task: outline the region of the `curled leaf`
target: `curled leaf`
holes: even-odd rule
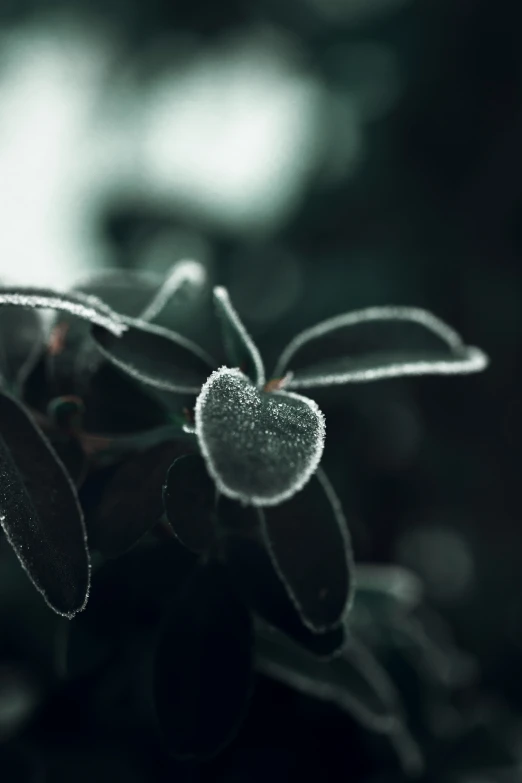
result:
[[[183,260],[176,263],[172,268],[162,284],[140,315],[140,320],[147,321],[153,321],[164,309],[169,302],[176,299],[189,289],[199,289],[206,284],[207,274],[204,264],[191,260]]]
[[[154,698],[157,716],[168,748],[173,755],[183,758],[203,759],[213,756],[233,738],[245,713],[251,688],[252,649],[253,642],[250,614],[229,584],[223,568],[216,564],[211,564],[198,570],[179,593],[168,617],[157,650],[154,666]]]
[[[178,539],[190,550],[197,553],[205,552],[212,546],[215,534],[214,520],[216,500],[216,489],[208,474],[204,461],[200,455],[191,454],[179,457],[170,465],[163,488],[163,502],[166,515]]]
[[[95,297],[76,292],[61,293],[51,289],[39,288],[1,288],[0,293],[0,305],[9,305],[30,308],[51,309],[64,311],[107,330],[112,334],[117,336],[123,334],[127,328],[120,315],[116,313],[107,305]]]
[[[208,376],[209,369],[214,365],[213,360],[200,348],[189,340],[170,330],[140,320],[125,318],[126,332],[118,339],[111,332],[99,326],[93,326],[92,335],[101,353],[121,370],[138,380],[162,390],[178,393],[197,394]]]
[[[344,621],[352,603],[354,588],[354,571],[352,549],[347,525],[338,498],[323,471],[319,470],[301,493],[288,502],[260,512],[262,533],[273,564],[298,612],[304,624],[313,632],[322,632],[335,627]]]
[[[196,432],[207,467],[220,492],[226,496],[255,506],[271,506],[291,497],[306,484],[318,466],[324,446],[325,428],[324,417],[315,402],[299,395],[284,392],[268,393],[259,391],[240,370],[223,367],[211,374],[196,401],[195,412]]]
[[[293,339],[282,353],[274,373],[274,377],[280,377],[290,368],[294,374],[288,383],[287,388],[307,388],[425,374],[462,374],[480,371],[488,365],[488,358],[479,348],[467,346],[457,332],[431,313],[420,308],[390,306],[369,308],[330,318],[302,332]]]
[[[21,406],[6,394],[0,394],[0,522],[7,537],[29,577],[51,608],[59,614],[71,618],[85,607],[89,590],[90,568],[83,517],[72,482],[44,436]]]
[[[227,359],[231,366],[241,369],[259,389],[265,385],[265,371],[261,356],[256,346],[245,328],[232,304],[227,290],[223,287],[214,287],[214,299],[217,312],[221,322],[223,339],[225,347]]]

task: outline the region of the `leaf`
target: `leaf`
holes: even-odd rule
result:
[[[199,569],[178,595],[170,613],[158,646],[154,667],[154,698],[157,716],[167,745],[171,753],[177,757],[199,759],[211,757],[232,740],[245,714],[251,687],[252,653],[252,631],[250,614],[228,583],[225,571],[216,563]]]
[[[429,374],[460,374],[477,372],[487,367],[488,359],[480,349],[467,346],[453,329],[428,311],[419,308],[390,306],[386,307],[374,307],[345,314],[328,319],[302,332],[293,339],[282,353],[274,372],[275,377],[283,376],[290,367],[293,376],[284,388],[307,388],[355,382],[363,382],[396,377]]]
[[[99,352],[93,344],[90,333],[90,324],[79,320],[67,313],[59,313],[54,322],[49,343],[48,370],[53,381],[55,394],[68,393],[79,388],[85,394],[85,390],[81,385],[85,379],[89,379],[103,361]],[[97,297],[123,316],[137,317],[157,291],[161,284],[161,276],[118,269],[109,269],[94,272],[76,284],[72,290],[73,295]],[[71,386],[71,379],[76,383]]]
[[[423,585],[418,576],[408,569],[395,565],[360,564],[356,565],[356,580],[357,588],[356,603],[362,602],[373,610],[378,609],[390,611],[398,607],[405,610],[412,610],[419,605],[422,600],[424,593]]]
[[[256,669],[267,676],[309,696],[334,704],[347,713],[368,730],[389,736],[401,758],[403,768],[411,774],[420,772],[423,767],[423,760],[418,747],[409,733],[405,723],[403,707],[400,696],[387,674],[368,648],[352,637],[341,655],[327,662],[318,660],[276,631],[257,626],[256,631]]]
[[[215,540],[215,521],[216,489],[208,474],[204,461],[201,456],[193,454],[179,457],[170,465],[163,488],[163,502],[166,515],[179,541],[193,552],[202,553],[209,550]]]
[[[162,490],[165,479],[170,466],[186,449],[186,445],[171,441],[159,444],[127,459],[116,472],[106,486],[93,514],[87,517],[87,527],[91,546],[108,557],[115,557],[121,554],[137,543],[160,519],[163,513]]]
[[[144,321],[153,321],[159,316],[168,304],[185,298],[197,292],[205,285],[207,278],[207,273],[203,264],[192,260],[183,260],[175,263],[160,287],[140,315],[140,319]]]
[[[255,506],[271,506],[291,497],[305,485],[318,466],[324,446],[325,427],[324,416],[314,402],[305,397],[284,392],[266,393],[258,390],[240,370],[222,367],[211,375],[203,387],[195,405],[195,418],[196,432],[207,467],[220,492],[226,496]]]
[[[5,306],[0,308],[0,376],[9,389],[19,390],[36,364],[42,351],[44,343],[43,327],[40,315],[37,311]]]
[[[305,625],[314,632],[323,632],[336,626],[346,618],[352,604],[354,587],[354,571],[352,550],[348,528],[339,501],[323,471],[319,470],[303,491],[289,502],[260,513],[262,531],[266,545],[274,566]]]
[[[58,613],[70,618],[85,607],[89,590],[90,568],[83,517],[74,488],[63,466],[57,459],[50,445],[22,407],[9,396],[0,393],[0,521],[7,537],[29,577],[51,608]]]
[[[243,535],[239,531],[239,523],[235,525],[237,532],[228,534],[223,542],[224,557],[228,571],[237,589],[238,593],[250,607],[254,611],[270,625],[278,629],[297,643],[318,657],[329,658],[339,653],[345,645],[346,639],[344,627],[340,625],[324,633],[314,633],[304,624],[296,607],[275,570],[258,531],[258,520],[254,508],[243,508],[237,504],[222,498],[218,506],[220,521],[236,506],[238,514],[252,516],[253,520],[245,520]]]
[[[263,363],[260,353],[248,333],[231,303],[228,292],[224,287],[214,287],[214,301],[221,324],[224,344],[228,361],[231,366],[239,368],[243,373],[247,375],[258,388],[262,388],[265,383],[265,372]]]
[[[53,309],[67,312],[81,319],[86,320],[103,328],[113,335],[121,335],[126,331],[127,327],[120,316],[107,305],[95,297],[79,293],[63,293],[44,288],[1,288],[0,293],[0,305],[9,305],[28,308]]]
[[[209,373],[214,364],[213,360],[195,344],[173,331],[138,320],[125,318],[127,330],[121,338],[116,337],[107,330],[98,326],[93,327],[92,334],[101,353],[120,369],[142,382],[163,390],[177,393],[198,394]]]

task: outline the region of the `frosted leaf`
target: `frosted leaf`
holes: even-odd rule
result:
[[[59,614],[71,618],[85,607],[89,590],[90,576],[90,564],[83,516],[75,490],[64,468],[46,439],[20,404],[6,394],[0,394],[0,522],[8,540],[32,582],[51,608]]]
[[[208,371],[216,363],[198,346],[174,331],[136,319],[124,317],[127,330],[122,337],[117,338],[105,329],[95,325],[92,334],[97,346],[103,355],[120,369],[140,381],[160,389],[177,393],[197,394],[208,375]]]
[[[388,378],[429,374],[463,374],[481,371],[488,365],[488,358],[479,348],[467,346],[453,329],[428,311],[418,308],[389,306],[374,307],[337,316],[324,321],[302,332],[293,339],[282,353],[274,372],[275,378],[284,375],[290,365],[294,374],[288,384],[288,388],[308,388],[355,382],[365,382]]]
[[[280,577],[304,624],[314,632],[323,632],[343,622],[351,606],[354,589],[354,572],[352,548],[346,520],[332,486],[322,470],[318,469],[315,475],[298,495],[285,503],[261,512],[261,528],[266,546],[276,571]]]
[[[256,506],[273,506],[289,498],[304,487],[318,466],[324,446],[325,428],[324,417],[315,402],[299,395],[285,392],[267,393],[258,390],[240,370],[223,367],[211,374],[202,388],[195,405],[195,418],[196,432],[207,467],[220,492],[226,496]]]
[[[37,288],[1,288],[0,293],[0,305],[9,305],[21,307],[48,309],[53,309],[67,312],[75,316],[104,328],[114,335],[118,336],[124,333],[127,328],[122,317],[100,300],[95,297],[76,292],[61,293],[51,289]]]
[[[317,657],[324,659],[339,654],[346,642],[346,632],[342,623],[323,633],[315,632],[305,625],[299,611],[274,567],[259,530],[257,510],[252,507],[244,507],[237,503],[221,496],[219,500],[218,511],[220,526],[226,526],[228,534],[223,539],[223,551],[228,573],[235,584],[238,593],[254,612],[271,626],[276,628]],[[307,493],[305,489],[298,497]]]
[[[222,327],[222,333],[228,362],[234,367],[238,367],[261,389],[265,383],[265,372],[263,362],[259,352],[253,341],[249,335],[232,305],[227,290],[223,287],[214,287],[214,298],[217,311]]]
[[[140,319],[144,321],[153,321],[170,301],[181,293],[191,289],[199,289],[206,284],[207,277],[207,273],[204,265],[198,262],[190,260],[178,261],[175,265],[174,265],[161,286],[147,306],[140,315]]]
[[[334,704],[347,713],[368,730],[388,736],[400,758],[404,771],[412,774],[420,772],[423,767],[423,760],[418,747],[407,729],[400,695],[387,673],[368,648],[352,637],[341,655],[327,662],[318,660],[277,631],[259,625],[256,630],[256,667],[258,671],[307,695]]]

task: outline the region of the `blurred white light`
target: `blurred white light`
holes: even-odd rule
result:
[[[295,206],[321,149],[321,123],[324,95],[319,84],[295,67],[283,48],[251,40],[232,42],[165,75],[155,83],[148,95],[143,117],[142,177],[145,188],[161,197],[236,230],[272,227],[282,221]]]
[[[0,275],[4,281],[38,284],[66,284],[78,271],[100,265],[100,248],[94,244],[95,232],[93,210],[99,196],[96,180],[99,176],[92,140],[92,117],[107,61],[107,53],[101,43],[72,29],[30,27],[19,32],[4,33],[0,41]]]

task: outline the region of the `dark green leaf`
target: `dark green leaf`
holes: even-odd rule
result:
[[[126,318],[125,322],[128,329],[122,337],[116,337],[107,330],[98,326],[93,327],[92,334],[101,353],[110,361],[122,370],[138,380],[162,390],[178,393],[198,394],[215,362],[199,347],[175,332],[142,321]]]
[[[286,503],[260,512],[263,536],[274,566],[304,622],[313,631],[322,631],[335,627],[344,620],[351,606],[354,586],[354,573],[352,549],[347,524],[338,500],[326,476],[319,470],[302,492]]]
[[[233,738],[245,713],[251,686],[252,633],[250,613],[227,582],[226,572],[215,563],[200,569],[180,592],[171,611],[158,646],[154,669],[154,696],[157,714],[167,746],[172,754],[178,757],[201,759],[213,756]]]
[[[169,468],[163,490],[163,502],[166,515],[178,539],[190,550],[197,553],[208,551],[214,542],[215,534],[215,521],[216,489],[208,474],[203,458],[199,455],[186,455],[175,460]]]
[[[90,545],[106,556],[111,557],[117,556],[131,547],[157,523],[163,514],[162,489],[170,466],[186,449],[186,445],[171,441],[159,444],[126,460],[108,483],[93,514],[86,519]]]
[[[238,593],[259,616],[291,638],[298,644],[317,656],[327,658],[339,653],[345,645],[345,631],[342,625],[323,633],[314,633],[304,624],[299,613],[275,570],[261,539],[254,531],[251,535],[231,534],[226,537],[223,543],[224,553],[228,570],[236,586]],[[219,514],[221,520],[233,502],[220,499]],[[241,513],[256,517],[255,510],[235,504]],[[249,530],[248,521],[244,529]],[[252,522],[257,522],[257,517]]]
[[[258,350],[245,328],[231,303],[228,292],[224,287],[215,287],[214,292],[214,300],[218,316],[221,323],[223,340],[227,357],[227,361],[230,366],[239,368],[243,373],[247,375],[258,388],[262,388],[265,383],[265,372],[262,359]]]
[[[221,493],[233,499],[257,506],[269,506],[279,503],[295,494],[304,486],[318,466],[323,451],[325,428],[324,417],[315,403],[307,398],[283,392],[266,393],[256,389],[246,376],[236,369],[221,368],[213,373],[203,387],[195,405],[196,433],[209,471]]]
[[[418,747],[409,733],[405,724],[403,707],[400,696],[386,672],[372,654],[370,650],[352,637],[341,655],[329,661],[320,661],[273,629],[257,626],[256,631],[256,668],[266,675],[312,697],[332,703],[349,714],[364,727],[372,731],[388,735],[400,757],[405,771],[417,774],[422,770],[423,760]]]
[[[89,588],[90,566],[83,517],[74,488],[63,466],[57,459],[50,445],[22,407],[7,395],[0,394],[0,521],[9,540],[28,575],[47,602],[58,613],[71,618],[85,606]]]
[[[459,374],[481,371],[489,361],[480,349],[467,346],[453,329],[429,312],[419,308],[403,307],[373,307],[334,317],[305,330],[294,338],[282,353],[274,373],[275,378],[282,376],[290,370],[293,375],[286,388],[307,388],[355,382],[363,382],[410,375],[439,374]]]

